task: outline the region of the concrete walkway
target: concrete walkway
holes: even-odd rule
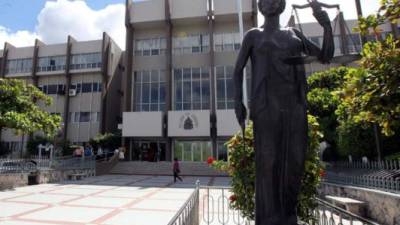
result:
[[[126,225],[163,225],[169,222],[193,191],[196,180],[200,180],[202,185],[229,185],[229,179],[225,178],[195,177],[185,177],[183,182],[173,183],[172,177],[162,176],[109,175],[87,178],[81,181],[69,182],[58,184],[45,184],[18,188],[0,193],[0,225],[7,225]]]

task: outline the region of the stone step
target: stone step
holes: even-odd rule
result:
[[[171,162],[139,162],[133,161],[131,162],[120,162],[115,166],[114,166],[110,172],[112,174],[121,174],[144,175],[172,175],[172,171],[173,163]],[[180,162],[181,174],[179,175],[188,176],[188,175],[195,176],[228,176],[227,174],[216,170],[208,166],[207,163],[201,162]]]

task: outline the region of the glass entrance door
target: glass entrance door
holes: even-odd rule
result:
[[[143,161],[155,162],[160,161],[165,161],[166,159],[166,144],[165,142],[155,141],[139,141],[135,146],[135,155],[134,159],[136,160]]]

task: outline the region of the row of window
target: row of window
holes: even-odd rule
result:
[[[204,68],[196,67],[194,68],[176,68],[173,72],[173,88],[174,110],[203,110],[210,109],[210,86],[209,69],[205,67]],[[165,106],[165,93],[166,87],[164,70],[152,70],[150,71],[136,71],[134,74],[135,88],[135,97],[136,111],[163,111]],[[234,109],[233,66],[218,66],[215,68],[216,74],[216,89],[217,109]],[[247,79],[248,93],[250,89],[250,69],[246,68],[247,74]]]
[[[92,83],[83,83],[71,84],[70,89],[75,89],[77,94],[80,93],[102,92],[102,87],[101,83],[98,83],[94,82]],[[42,85],[38,87],[42,92],[48,95],[58,94],[60,95],[64,95],[65,93],[66,88],[64,84],[52,84],[50,85]]]
[[[71,58],[71,70],[78,69],[88,69],[101,68],[102,64],[102,58],[101,53],[87,53],[83,54],[73,54]],[[42,57],[38,58],[37,72],[61,71],[66,69],[66,56],[52,56],[50,57]],[[30,73],[32,70],[32,58],[26,58],[22,59],[16,59],[8,60],[6,67],[6,74]]]
[[[37,72],[60,71],[63,70],[65,70],[66,66],[66,56],[52,56],[50,57],[40,57],[38,60]]]
[[[7,63],[6,70],[6,74],[26,73],[28,73],[32,71],[32,59],[30,58],[25,58],[23,59],[16,59],[8,60]]]
[[[227,161],[228,157],[228,153],[227,148],[224,144],[224,142],[220,141],[217,144],[217,155],[213,156],[212,147],[211,142],[207,141],[174,141],[174,148],[173,157],[181,161],[189,161],[202,162],[206,161],[210,157],[214,157],[216,160],[220,160]]]
[[[101,118],[100,112],[70,112],[69,115],[69,122],[76,123],[87,123],[91,122],[92,123],[96,123],[100,122]]]
[[[209,51],[210,42],[210,38],[208,34],[192,34],[192,35],[173,37],[172,42],[172,51],[174,55],[188,54],[197,53],[205,53]],[[166,38],[162,37],[158,38],[146,39],[135,40],[135,56],[149,56],[164,55],[166,51]],[[226,51],[235,51],[240,48],[241,42],[239,33],[223,33],[219,34],[215,34],[214,39],[215,51],[219,52]]]
[[[87,83],[83,82],[85,83],[79,83],[71,84],[70,89],[75,89],[77,94],[80,93],[85,93],[98,92],[102,92],[102,84],[97,82]]]

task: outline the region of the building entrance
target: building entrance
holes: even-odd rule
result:
[[[133,159],[139,161],[147,161],[151,162],[164,161],[166,160],[166,144],[165,142],[153,141],[139,141],[135,143]]]

